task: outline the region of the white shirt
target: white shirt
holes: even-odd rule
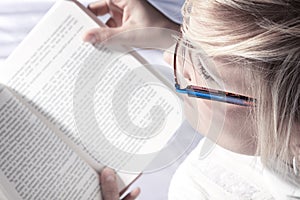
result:
[[[204,142],[203,139],[193,152],[192,152],[178,169],[173,177],[169,190],[169,200],[183,200],[181,199],[198,200],[207,199],[212,200],[216,199],[229,200],[267,200],[276,199],[280,200],[289,199],[287,195],[299,195],[299,187],[298,189],[287,184],[281,181],[265,169],[263,167],[258,157],[242,155],[227,150],[217,145],[214,148],[210,154],[205,159],[199,159],[200,150]],[[287,188],[280,191],[278,191],[284,187]]]

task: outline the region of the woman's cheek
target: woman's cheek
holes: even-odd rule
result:
[[[165,50],[163,54],[163,58],[165,61],[166,62],[170,65],[173,66],[173,59],[174,55],[172,49],[171,48],[166,50]]]
[[[212,124],[211,125],[212,114],[211,109],[209,105],[208,106],[209,102],[204,102],[208,100],[205,100],[186,97],[184,99],[184,107],[185,115],[190,125],[202,135],[206,136]]]

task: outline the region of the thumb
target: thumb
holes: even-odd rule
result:
[[[122,27],[117,27],[111,28],[113,27],[103,27],[99,28],[94,28],[87,31],[83,36],[83,40],[86,42],[88,42],[94,44],[104,42],[108,40],[115,35],[120,33],[124,30],[123,29]]]
[[[95,28],[87,31],[83,37],[83,41],[89,42],[93,44],[104,42],[105,44],[109,44],[111,45],[115,44],[120,45],[125,45],[142,48],[144,47],[151,48],[167,48],[174,44],[174,35],[178,35],[180,34],[176,31],[168,29],[155,27],[138,27],[131,24],[125,25],[118,27],[105,27]]]
[[[100,179],[102,190],[102,196],[104,200],[118,200],[119,198],[119,194],[118,187],[117,183],[116,176],[113,170],[108,168],[104,168],[101,173],[100,175]]]

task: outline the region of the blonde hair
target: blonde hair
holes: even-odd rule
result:
[[[264,165],[278,174],[283,178],[299,186],[300,184],[299,177],[294,174],[290,163],[294,154],[291,147],[291,141],[296,138],[300,139],[300,26],[300,2],[296,0],[209,0],[205,1],[193,0],[188,0],[183,8],[184,22],[182,26],[182,33],[192,42],[199,43],[209,56],[225,58],[230,61],[233,65],[244,67],[251,70],[251,77],[253,80],[253,93],[257,100],[257,105],[252,112],[256,131],[257,131],[257,154],[261,156],[261,159]],[[189,26],[191,20],[199,25],[203,28]],[[297,135],[297,137],[292,137],[292,134]]]

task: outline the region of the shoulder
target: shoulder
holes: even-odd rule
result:
[[[274,199],[272,196],[263,180],[261,172],[261,165],[257,157],[250,156],[246,156],[228,151],[217,145],[212,150],[208,156],[202,159],[199,159],[201,148],[203,141],[201,141],[197,147],[188,157],[177,170],[171,182],[169,190],[169,199],[173,200],[182,199],[183,195],[187,194],[190,195],[190,199],[270,199]]]

